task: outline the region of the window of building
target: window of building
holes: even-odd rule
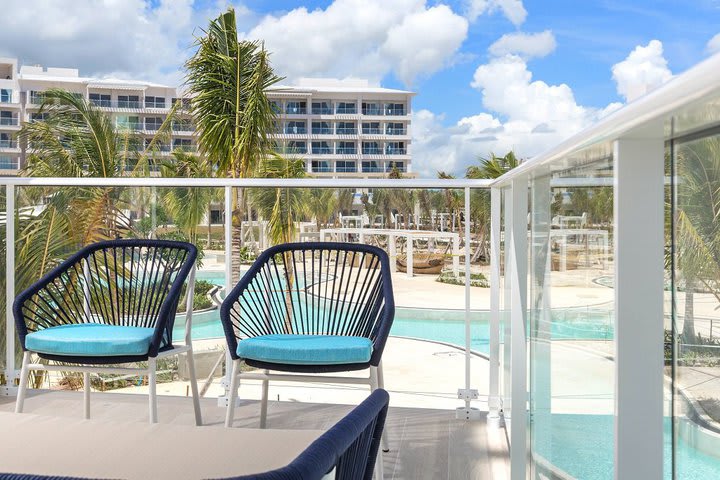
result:
[[[353,122],[338,122],[336,128],[336,134],[349,134],[353,135],[357,133],[355,123]]]
[[[161,117],[148,117],[146,118],[145,119],[145,129],[148,130],[152,131],[159,130],[165,120]]]
[[[356,108],[356,104],[353,102],[338,102],[337,105],[337,109],[336,113],[341,114],[353,114],[357,113]]]
[[[342,142],[338,142],[338,143],[336,151],[337,154],[356,154],[356,149],[355,144],[354,142],[340,141]]]
[[[192,140],[188,139],[173,139],[173,150],[179,150],[187,152],[194,151],[194,147],[192,144]]]
[[[324,141],[315,141],[313,142],[312,143],[312,153],[315,154],[329,154],[331,153],[331,149],[328,143]]]
[[[13,117],[13,113],[10,111],[0,111],[0,125],[17,125],[17,118]]]
[[[318,173],[325,172],[331,172],[331,169],[327,161],[317,161],[313,160],[311,164],[312,172]]]
[[[365,154],[369,155],[376,154],[381,154],[382,150],[378,143],[379,142],[362,142],[362,153]]]
[[[365,134],[379,134],[381,133],[380,124],[379,122],[363,122],[362,125],[362,133]]]
[[[357,172],[356,171],[356,163],[353,161],[337,161],[336,164],[336,172],[347,173]]]
[[[374,161],[363,161],[362,164],[362,172],[367,173],[373,173],[382,172],[382,168],[380,167],[378,162]]]
[[[116,120],[116,125],[121,128],[129,129],[134,130],[139,130],[142,126],[140,121],[140,117],[135,116],[119,115]]]
[[[38,113],[40,112],[34,112],[30,114],[30,119],[32,122],[37,121],[43,121],[47,119],[48,115],[46,112]]]
[[[172,129],[175,131],[193,131],[193,127],[192,123],[190,119],[175,119],[172,123]]]
[[[307,146],[306,142],[302,141],[289,141],[288,144],[287,153],[294,154],[303,154],[307,153]]]
[[[362,115],[382,115],[382,105],[378,102],[362,102]]]
[[[306,114],[306,101],[290,101],[286,103],[286,114]]]
[[[12,101],[12,90],[8,89],[0,89],[0,103],[11,103]]]
[[[388,115],[405,115],[405,113],[404,104],[400,103],[387,103],[385,106],[385,114]]]
[[[8,156],[0,156],[0,169],[5,170],[12,170],[17,169],[17,161],[15,158]]]
[[[315,102],[312,102],[312,114],[317,115],[321,115],[332,114],[332,109],[329,101],[319,101]]]
[[[307,133],[306,128],[306,123],[303,121],[288,121],[286,127],[286,133],[291,134],[303,134]]]
[[[388,162],[386,168],[386,172],[390,172],[394,169],[395,169],[401,172],[405,172],[405,167],[404,162],[400,161],[400,162],[395,161],[397,162]]]
[[[148,108],[165,108],[165,98],[163,97],[147,96],[145,98],[145,107]]]
[[[40,91],[30,91],[30,103],[33,104],[41,104],[42,102],[42,92]]]
[[[327,122],[312,122],[312,133],[315,134],[331,134],[332,130],[329,123]]]
[[[386,153],[389,154],[405,154],[406,152],[405,146],[405,142],[388,142],[386,148]]]
[[[112,107],[111,100],[111,95],[108,94],[90,93],[89,98],[90,103],[96,106],[103,107]]]
[[[140,108],[140,100],[139,96],[135,95],[118,95],[118,108]]]
[[[223,224],[224,222],[224,212],[221,210],[211,209],[210,214],[210,224]]]
[[[390,122],[386,124],[386,134],[389,135],[404,135],[405,133],[405,129],[403,123],[396,123]]]

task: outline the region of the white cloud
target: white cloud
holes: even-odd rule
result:
[[[719,33],[715,35],[707,42],[706,49],[710,54],[714,54],[720,52],[720,33]]]
[[[425,0],[336,0],[326,8],[308,11],[304,6],[280,15],[268,15],[246,34],[246,38],[263,38],[268,49],[273,52],[272,61],[276,70],[293,79],[311,76],[364,77],[378,83],[390,71],[408,85],[417,77],[434,73],[452,61],[467,34],[468,22],[445,5],[427,6]]]
[[[508,20],[516,26],[522,25],[527,17],[527,12],[523,4],[522,0],[466,0],[466,16],[472,23],[481,15],[486,13],[490,14],[500,10]]]
[[[651,40],[647,46],[639,45],[630,53],[626,59],[612,66],[612,74],[617,86],[617,92],[629,102],[660,86],[672,78],[672,73],[667,66],[667,62],[663,55],[663,47],[661,42],[657,40]]]
[[[502,56],[508,54],[515,54],[523,58],[539,58],[547,56],[555,50],[557,44],[553,34],[550,30],[546,30],[538,33],[525,33],[521,32],[506,34],[489,47],[489,53],[495,56]]]
[[[448,128],[443,125],[443,116],[424,110],[416,113],[413,118],[413,168],[423,176],[435,176],[435,172],[440,169],[460,174],[470,165],[476,163],[478,155],[487,156],[492,152],[502,156],[512,149],[519,157],[526,158],[540,153],[619,108],[621,104],[613,103],[601,109],[583,106],[578,104],[570,87],[566,84],[550,85],[542,81],[532,79],[532,73],[528,70],[526,60],[517,55],[507,54],[492,59],[486,64],[480,65],[475,72],[471,85],[482,93],[482,107],[486,112],[464,118]]]

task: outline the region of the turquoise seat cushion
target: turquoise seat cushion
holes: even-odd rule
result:
[[[372,342],[368,338],[352,336],[275,334],[244,339],[240,341],[237,348],[237,353],[240,358],[272,363],[299,365],[319,365],[365,363],[369,361],[372,354]]]
[[[51,327],[31,333],[26,336],[25,343],[27,349],[34,352],[58,355],[99,357],[104,356],[131,356],[144,355],[148,353],[151,340],[155,329],[148,328],[99,324],[70,324]]]

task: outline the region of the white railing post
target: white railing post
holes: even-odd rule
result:
[[[6,260],[6,362],[6,368],[5,375],[8,389],[14,387],[14,382],[17,377],[17,372],[15,368],[15,338],[16,334],[14,318],[12,308],[15,296],[15,187],[12,185],[6,185]]]
[[[663,312],[664,254],[664,148],[662,123],[654,127],[654,138],[622,139],[615,141],[614,146],[615,290],[615,479],[641,478],[646,479],[661,479],[663,475],[663,348],[664,322]]]
[[[233,287],[232,278],[232,217],[233,213],[232,208],[232,186],[224,186],[224,208],[225,212],[224,225],[225,270],[225,297],[228,293]],[[226,350],[225,357],[225,374],[221,383],[225,391],[223,395],[218,398],[218,406],[227,406],[228,397],[230,398],[229,391],[231,383],[231,367],[233,363],[229,350]]]
[[[470,236],[471,230],[470,225],[470,187],[464,188],[464,204],[465,226],[464,232],[465,238],[465,270],[464,274],[465,284],[465,310],[464,314],[465,328],[465,387],[458,390],[458,397],[464,401],[465,405],[456,409],[456,418],[471,420],[476,420],[480,418],[480,411],[476,408],[471,407],[471,401],[478,398],[478,390],[471,388],[471,310],[470,296],[471,291],[470,264],[471,266]]]
[[[512,231],[511,242],[507,249],[513,251],[510,269],[506,274],[510,276],[511,295],[510,316],[512,335],[510,344],[511,352],[511,411],[510,442],[511,480],[526,480],[527,462],[527,341],[526,337],[527,315],[527,261],[528,257],[527,244],[528,183],[527,177],[523,176],[512,180]]]
[[[499,347],[500,317],[500,271],[501,253],[500,249],[501,211],[501,190],[492,188],[490,194],[491,200],[490,255],[490,309],[489,332],[489,409],[488,418],[496,425],[499,418],[500,403],[499,392],[499,370],[500,366],[499,357],[500,351]]]

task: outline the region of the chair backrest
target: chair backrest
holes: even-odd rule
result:
[[[386,419],[389,402],[389,395],[385,390],[377,389],[370,396],[315,441],[292,462],[284,468],[259,474],[237,477],[231,480],[320,480],[334,468],[335,478],[345,480],[368,480],[372,479],[382,433]]]
[[[14,304],[14,313],[21,344],[25,346],[25,336],[30,332],[62,324],[95,323],[143,327],[156,329],[149,353],[154,356],[158,349],[171,345],[174,320],[183,285],[195,263],[198,251],[194,245],[184,242],[160,240],[127,239],[99,242],[85,247],[73,255],[17,297]]]
[[[344,335],[370,338],[373,342],[373,354],[370,363],[377,366],[394,317],[394,301],[388,256],[382,249],[369,245],[327,242],[304,242],[278,245],[265,250],[226,298],[221,308],[221,318],[231,354],[236,359],[237,342],[243,338],[272,334]]]

